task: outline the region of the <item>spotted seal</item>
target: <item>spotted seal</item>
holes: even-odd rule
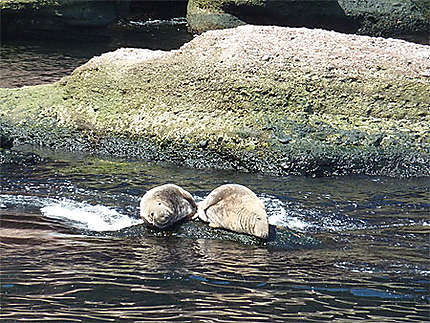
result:
[[[141,199],[140,204],[140,216],[146,223],[160,229],[166,228],[185,218],[192,218],[197,210],[197,206],[191,194],[177,185],[171,184],[165,184],[153,188],[146,192]]]
[[[240,233],[244,233],[267,239],[269,232],[269,226],[264,204],[251,190],[244,186],[236,184],[227,184],[219,187],[212,191],[203,201],[198,203],[198,210],[196,216],[205,222],[209,222],[209,226],[215,228],[223,228]]]

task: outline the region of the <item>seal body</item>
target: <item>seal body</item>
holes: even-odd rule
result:
[[[244,233],[267,239],[269,232],[269,226],[264,204],[251,190],[244,186],[236,184],[227,184],[219,187],[212,191],[203,201],[198,203],[198,208],[197,217],[206,222],[209,222],[209,226],[216,228],[223,228],[240,233]]]
[[[165,184],[151,189],[145,193],[140,202],[140,213],[141,217],[146,223],[158,228],[163,229],[168,227],[185,218],[192,218],[197,210],[197,206],[191,194],[177,185],[171,184]]]

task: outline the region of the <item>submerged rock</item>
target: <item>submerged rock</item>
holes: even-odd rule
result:
[[[0,166],[6,166],[10,165],[27,167],[43,163],[47,161],[47,160],[34,153],[9,150],[0,149]]]
[[[320,247],[322,246],[322,242],[307,234],[299,233],[286,229],[280,229],[270,225],[270,233],[267,240],[244,234],[237,233],[222,229],[212,228],[201,222],[188,222],[183,224],[174,235],[180,237],[196,239],[219,240],[238,242],[242,244],[258,246],[263,246],[276,249],[304,249]]]
[[[0,166],[6,166],[10,165],[19,166],[30,166],[42,163],[47,160],[34,153],[19,151],[12,150],[14,143],[14,138],[11,134],[11,129],[7,128],[0,119]]]
[[[13,138],[12,138],[1,133],[0,134],[0,149],[11,149],[13,146]]]
[[[77,150],[171,162],[185,166],[223,168],[282,175],[324,175],[358,173],[397,176],[427,176],[430,172],[430,79],[426,76],[430,69],[430,56],[428,46],[414,44],[399,40],[376,38],[300,28],[242,26],[238,28],[206,32],[177,50],[167,52],[138,49],[122,49],[96,57],[59,82],[51,85],[0,90],[0,117],[17,135],[17,143],[33,143],[56,149]]]
[[[323,242],[307,234],[295,232],[287,229],[271,227],[269,239],[265,240],[249,235],[233,232],[223,229],[211,228],[206,224],[200,221],[189,221],[180,224],[168,230],[159,230],[147,227],[144,225],[135,226],[126,228],[119,231],[107,233],[103,233],[103,236],[107,234],[124,238],[130,238],[134,239],[139,238],[159,237],[166,238],[172,237],[196,240],[214,240],[235,242],[245,245],[262,247],[272,249],[291,250],[317,248],[324,246]]]

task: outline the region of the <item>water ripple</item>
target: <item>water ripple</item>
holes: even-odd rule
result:
[[[29,173],[12,169],[0,173],[0,240],[2,321],[119,321],[244,322],[325,321],[329,320],[350,321],[361,320],[379,322],[389,321],[422,322],[428,318],[430,275],[428,268],[428,204],[425,200],[428,183],[419,179],[402,181],[380,178],[342,178],[320,179],[293,178],[283,179],[225,172],[199,171],[133,163],[94,160],[46,165]],[[197,200],[202,199],[217,185],[233,181],[250,186],[265,203],[271,224],[277,225],[279,230],[300,235],[311,235],[325,243],[316,248],[271,248],[266,244],[247,245],[236,241],[193,238],[173,233],[159,234],[151,233],[138,223],[138,204],[140,196],[154,185],[169,182],[178,183],[194,194]]]

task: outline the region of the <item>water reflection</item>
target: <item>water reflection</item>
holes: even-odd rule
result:
[[[353,319],[360,316],[364,319],[375,317],[384,320],[384,315],[398,318],[413,314],[418,317],[424,318],[424,305],[415,299],[417,292],[413,289],[406,290],[401,281],[379,281],[372,276],[333,268],[333,261],[337,256],[328,252],[318,256],[311,251],[287,254],[279,252],[272,254],[261,248],[251,249],[220,241],[201,241],[152,239],[135,241],[85,239],[87,244],[59,247],[54,250],[39,250],[36,261],[33,255],[24,253],[19,259],[20,263],[28,256],[34,260],[26,259],[27,265],[14,273],[8,272],[6,286],[8,303],[13,309],[13,317],[35,318],[49,313],[56,313],[62,319],[91,318],[117,319],[121,318],[165,320],[176,319],[186,320],[265,321],[283,321],[287,319],[324,320],[331,318]],[[396,300],[396,306],[389,305],[390,300]],[[29,305],[39,310],[29,312]],[[382,311],[378,307],[384,304],[386,310]],[[6,262],[6,270],[11,265]]]
[[[23,170],[18,168],[0,169],[0,235],[2,283],[1,291],[2,305],[1,320],[22,321],[51,319],[64,322],[101,320],[156,321],[241,321],[264,322],[348,320],[421,322],[428,318],[430,275],[428,268],[429,205],[428,200],[429,184],[426,179],[394,179],[369,177],[307,178],[299,177],[277,178],[219,171],[183,169],[167,165],[86,158],[82,157]],[[40,211],[48,204],[66,202],[81,210],[103,206],[129,218],[136,218],[139,198],[148,188],[166,182],[174,182],[182,186],[201,199],[219,184],[235,182],[252,187],[268,206],[270,216],[276,215],[278,220],[294,218],[305,223],[300,234],[311,235],[322,241],[333,241],[314,248],[275,248],[262,244],[246,244],[236,241],[188,237],[184,234],[152,234],[139,225],[117,231],[94,231],[77,226],[77,220],[59,216],[48,217]],[[87,212],[82,219],[97,216],[95,212]]]
[[[85,63],[91,58],[122,47],[129,47],[167,50],[176,49],[193,38],[187,31],[185,18],[177,18],[170,20],[148,21],[144,23],[138,21],[123,22],[111,30],[106,31],[105,37],[96,36],[93,40],[85,42],[79,41],[72,41],[32,40],[3,40],[1,45],[0,58],[0,68],[1,72],[0,87],[12,88],[40,84],[52,83],[71,73],[75,68]]]

